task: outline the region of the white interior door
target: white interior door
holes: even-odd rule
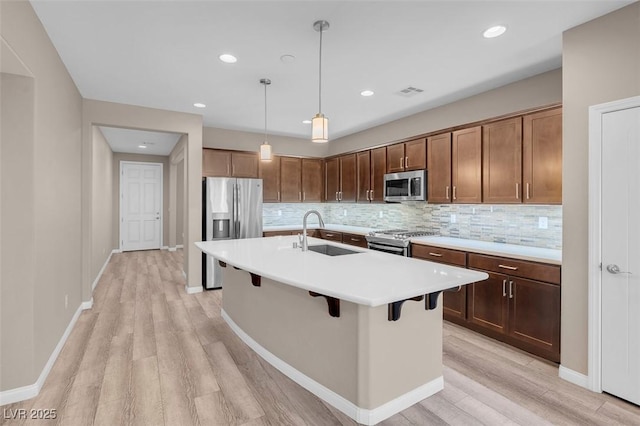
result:
[[[125,251],[155,249],[161,248],[162,212],[162,164],[156,163],[143,163],[121,162],[121,178],[120,193],[121,208],[120,229],[121,243],[120,250]]]
[[[602,390],[640,405],[640,106],[606,113],[602,115],[602,164],[601,187],[601,255],[602,266],[601,279],[601,344],[602,368],[601,372]]]

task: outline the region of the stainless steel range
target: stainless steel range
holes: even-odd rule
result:
[[[391,230],[383,230],[370,232],[366,237],[368,244],[368,248],[375,250],[403,256],[410,257],[411,255],[410,239],[415,237],[436,235],[435,232],[420,230],[393,229]]]

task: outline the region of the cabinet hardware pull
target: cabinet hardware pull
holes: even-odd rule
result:
[[[526,198],[529,199],[530,199],[530,196],[529,183],[526,183]]]
[[[409,158],[407,155],[405,158],[405,168],[408,168],[409,166]]]
[[[227,175],[230,175],[230,166],[227,162]]]
[[[453,189],[453,200],[456,200],[457,199],[456,194],[456,187],[454,184]]]
[[[351,237],[350,240],[356,242],[360,241],[359,240],[359,239]]]
[[[514,296],[513,291],[513,281],[509,281],[509,298],[512,299],[513,299]]]
[[[519,183],[516,182],[515,186],[516,188],[516,199],[519,199]]]
[[[374,189],[370,190],[370,201],[374,201],[374,190],[372,190]]]
[[[307,200],[306,199],[306,192],[301,193],[303,194],[303,201]]]
[[[507,293],[506,295],[506,285],[507,281],[505,278],[502,283],[502,294],[503,292],[502,296],[505,297],[506,297]]]
[[[280,201],[280,191],[277,191],[277,200]]]
[[[235,175],[235,164],[232,164],[232,175],[236,176]]]
[[[512,270],[514,271],[518,269],[518,267],[517,267],[506,265],[499,264],[498,267],[505,269]]]
[[[342,201],[342,191],[340,191],[339,194],[339,201]]]
[[[446,199],[449,200],[449,186],[446,186],[445,193],[446,191]]]
[[[429,252],[428,254],[435,257],[442,257],[443,255],[439,253],[437,253]]]
[[[336,201],[338,201],[338,192],[334,193],[336,194],[335,197]]]
[[[403,169],[404,167],[404,157],[401,157],[400,160],[401,160],[400,164],[400,168]]]
[[[324,234],[328,237],[333,237],[334,235],[335,234],[328,233]]]
[[[366,197],[367,201],[370,201],[369,192],[371,191],[367,190],[366,191]]]
[[[299,192],[299,200],[302,201],[302,192]]]

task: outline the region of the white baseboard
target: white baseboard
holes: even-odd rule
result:
[[[43,369],[37,380],[34,384],[21,387],[0,392],[0,406],[13,403],[18,402],[36,397],[39,393],[54,364],[76,323],[86,303],[93,303],[93,298],[90,302],[83,302],[74,314],[70,322]]]
[[[160,250],[167,250],[170,248],[167,246],[162,246],[161,245]]]
[[[88,301],[83,301],[81,304],[80,309],[83,310],[88,310],[92,308],[93,304],[93,298],[92,298]]]
[[[110,260],[113,253],[113,250],[109,255],[98,274],[92,284],[92,292],[93,292],[105,270]]]
[[[122,250],[118,249],[113,249],[112,252],[112,254],[117,254],[122,253]]]
[[[561,365],[559,367],[559,377],[569,382],[584,388],[589,388],[589,383],[588,376],[565,367]]]
[[[187,285],[185,285],[185,290],[187,293],[188,294],[194,294],[199,293],[203,291],[203,287],[201,286],[195,287],[191,287]]]
[[[184,270],[183,268],[182,273],[182,274],[186,281],[187,278],[187,275],[185,271]]]
[[[181,244],[177,244],[179,245],[176,245],[176,249],[182,249],[185,247]]]
[[[169,247],[168,250],[170,252],[175,252],[177,250],[176,247]]]
[[[277,369],[297,383],[318,397],[361,424],[374,425],[409,407],[414,404],[438,392],[444,388],[444,382],[441,376],[393,400],[373,409],[365,409],[358,406],[304,374],[273,354],[248,335],[233,321],[223,309],[221,315],[238,337],[259,355]]]

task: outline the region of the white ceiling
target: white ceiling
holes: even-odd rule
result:
[[[202,114],[205,126],[259,132],[264,131],[264,86],[258,82],[263,77],[273,80],[268,89],[268,133],[310,138],[310,126],[301,123],[318,112],[318,65],[319,33],[312,28],[314,20],[329,20],[331,27],[323,36],[322,112],[330,118],[330,135],[333,139],[559,67],[561,66],[562,31],[634,2],[630,0],[498,1],[312,1],[73,1],[31,0],[35,10],[84,98]],[[507,25],[509,31],[497,39],[484,39],[481,32],[495,24]],[[236,64],[224,64],[217,58],[220,53],[231,53],[239,58]],[[409,98],[398,93],[408,85],[425,90]],[[279,59],[286,54],[296,56],[294,63],[284,63]],[[359,95],[364,88],[376,91],[374,96],[366,98]],[[207,104],[206,110],[193,107],[195,101]]]
[[[132,153],[150,155],[168,156],[171,152],[180,138],[180,134],[161,132],[156,132],[99,126],[99,127],[113,152],[122,153]],[[142,144],[146,148],[139,148]]]

